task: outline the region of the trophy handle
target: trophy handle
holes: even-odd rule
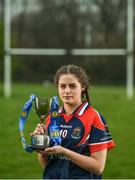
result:
[[[40,124],[43,124],[45,120],[47,115],[41,115],[40,118]]]

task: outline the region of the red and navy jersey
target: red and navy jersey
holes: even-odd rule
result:
[[[93,153],[104,149],[108,149],[108,150],[114,147],[115,145],[105,120],[103,116],[100,114],[91,106],[86,102],[84,102],[76,111],[69,116],[66,115],[64,111],[64,107],[58,114],[59,118],[60,134],[61,134],[62,141],[61,145],[64,147],[83,155],[89,156]],[[43,177],[45,179],[99,179],[102,177],[87,171],[78,166],[71,161],[65,156],[61,154],[56,154],[54,155],[50,155],[48,161],[48,163],[45,169]],[[48,131],[49,133],[50,125],[50,116],[47,117],[46,123]]]

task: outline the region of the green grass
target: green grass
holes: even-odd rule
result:
[[[126,179],[135,178],[135,173],[134,169],[135,163],[135,151],[134,149],[135,145],[135,141],[134,139],[135,135],[134,130],[135,124],[135,120],[134,116],[135,112],[135,97],[131,100],[127,100],[126,95],[125,88],[121,87],[107,87],[92,87],[90,91],[91,95],[91,101],[94,108],[104,115],[108,123],[114,139],[116,143],[116,148],[108,152],[108,156],[105,169],[103,176],[105,178],[111,178],[115,179],[119,178]],[[51,97],[58,94],[56,90],[53,86],[45,86],[33,84],[34,85],[26,84],[16,84],[13,86],[12,97],[8,99],[5,99],[2,94],[2,84],[0,84],[0,143],[0,178],[13,178],[11,179],[20,178],[42,178],[42,169],[39,165],[36,157],[36,153],[31,154],[24,151],[21,144],[18,127],[19,118],[22,107],[31,94],[34,93],[39,96],[47,96]],[[26,126],[26,131],[25,131],[28,142],[30,137],[29,134],[34,128],[39,120],[32,112]]]

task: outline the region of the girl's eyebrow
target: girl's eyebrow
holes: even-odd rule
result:
[[[76,83],[69,83],[71,84],[67,84],[69,85],[76,85]],[[63,83],[62,83],[59,83],[59,85],[67,85]]]

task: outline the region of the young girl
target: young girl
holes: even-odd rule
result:
[[[94,109],[91,105],[89,101],[88,88],[89,86],[88,81],[88,77],[83,69],[75,65],[68,65],[60,68],[57,72],[55,78],[55,83],[58,89],[58,93],[60,98],[63,103],[63,106],[58,115],[59,117],[59,121],[62,141],[61,146],[55,146],[47,148],[43,151],[38,152],[38,159],[41,165],[44,169],[43,178],[46,179],[100,179],[105,166],[106,159],[107,155],[107,151],[115,146],[114,142],[110,133],[104,117]],[[42,125],[38,124],[33,134],[42,134],[44,131]],[[46,127],[49,133],[50,116],[48,116],[46,122]]]

